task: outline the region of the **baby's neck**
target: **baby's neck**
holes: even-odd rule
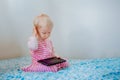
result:
[[[48,39],[38,39],[38,41],[43,42],[47,40]]]

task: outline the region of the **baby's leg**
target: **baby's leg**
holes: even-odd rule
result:
[[[45,66],[44,68],[45,72],[57,72],[58,70],[58,69],[55,65],[53,66]]]
[[[36,66],[30,65],[30,66],[22,68],[23,71],[28,72],[34,72],[38,71],[39,67],[38,69],[38,66]]]
[[[60,63],[60,67],[63,68],[65,68],[69,66],[68,62],[62,62],[64,63]]]
[[[31,65],[31,66],[23,68],[22,69],[23,71],[28,72],[57,72],[58,70],[59,69],[55,66],[51,66],[39,65]]]

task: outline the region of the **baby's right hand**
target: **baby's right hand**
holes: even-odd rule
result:
[[[37,27],[34,27],[33,30],[33,37],[34,35],[37,39],[38,41],[40,37],[39,34]]]
[[[37,31],[35,26],[33,29],[33,36],[37,37]]]

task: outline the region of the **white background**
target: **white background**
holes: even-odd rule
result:
[[[97,58],[116,57],[120,57],[120,0],[0,0],[0,59],[10,58],[15,57],[29,55],[29,50],[27,46],[27,42],[28,38],[32,35],[33,21],[34,17],[40,14],[41,13],[45,13],[49,15],[54,23],[54,28],[51,37],[52,40],[55,48],[56,54],[62,57],[69,58],[77,58],[84,59]]]

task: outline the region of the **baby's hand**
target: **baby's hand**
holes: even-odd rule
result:
[[[61,58],[59,56],[55,56],[59,59]]]
[[[33,36],[37,37],[37,31],[35,26],[33,29]]]
[[[37,39],[38,41],[40,37],[39,34],[37,27],[34,27],[33,30],[33,37],[34,35]]]

